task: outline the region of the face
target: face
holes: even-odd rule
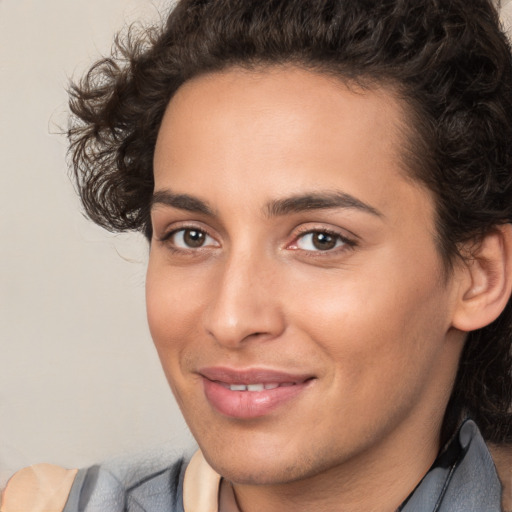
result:
[[[454,279],[445,280],[442,263],[435,246],[433,201],[428,192],[405,176],[400,159],[401,132],[405,122],[400,103],[387,90],[364,91],[349,89],[331,78],[293,68],[273,68],[256,72],[235,69],[194,79],[181,87],[169,104],[159,134],[154,160],[155,196],[151,214],[154,232],[147,276],[147,306],[150,328],[165,373],[187,422],[210,464],[222,475],[241,483],[276,483],[303,479],[388,453],[398,458],[419,440],[436,437],[454,376],[461,344],[451,325],[456,292]]]

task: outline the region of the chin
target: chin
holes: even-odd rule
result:
[[[211,445],[205,444],[202,448],[203,455],[213,469],[223,477],[232,482],[241,485],[282,485],[309,478],[321,473],[329,468],[333,454],[325,453],[323,449],[316,450],[310,445],[307,453],[302,445],[282,439],[278,440],[269,438],[265,439],[260,438],[258,442],[242,442]]]
[[[216,461],[206,458],[215,471],[231,482],[241,485],[280,485],[289,483],[307,477],[309,472],[305,468],[301,468],[297,460],[290,464],[274,458],[265,460],[246,459],[234,462],[228,460]]]

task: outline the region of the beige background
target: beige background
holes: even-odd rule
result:
[[[66,139],[54,133],[66,125],[66,85],[69,77],[109,49],[112,36],[127,20],[155,18],[166,0],[0,0],[0,373],[0,488],[11,473],[23,466],[42,461],[73,467],[87,465],[117,454],[142,450],[169,441],[179,449],[192,443],[165,382],[146,327],[144,303],[145,242],[135,237],[113,236],[86,222],[79,212],[78,201],[67,178],[65,162]],[[512,19],[512,1],[503,8],[508,18]]]
[[[119,453],[134,452],[171,440],[178,448],[192,443],[163,376],[146,325],[144,302],[146,243],[135,236],[113,236],[87,222],[81,215],[79,204],[66,173],[66,138],[55,133],[66,124],[66,88],[68,79],[110,48],[113,33],[127,20],[156,18],[158,5],[165,5],[163,0],[0,0],[0,481],[0,488],[11,473],[23,466],[43,461],[71,467],[87,465]]]

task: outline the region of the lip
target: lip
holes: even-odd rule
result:
[[[202,377],[205,395],[208,401],[213,408],[225,416],[241,419],[250,419],[264,416],[285,405],[305,392],[315,377],[311,375],[303,374],[293,374],[281,371],[258,368],[236,369],[225,367],[209,367],[200,369],[198,372]],[[257,391],[232,391],[228,385],[247,385],[262,384],[266,385],[279,384],[276,388]]]

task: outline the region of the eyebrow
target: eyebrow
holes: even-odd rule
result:
[[[162,190],[154,193],[152,197],[150,208],[152,208],[157,205],[164,205],[183,210],[196,213],[200,213],[209,216],[214,216],[214,211],[206,202],[187,194],[177,194],[173,193],[168,190]]]
[[[323,192],[299,195],[272,201],[267,205],[267,213],[270,217],[286,215],[292,213],[298,213],[311,210],[316,210],[342,208],[359,210],[373,215],[379,217],[385,217],[380,211],[349,194],[342,192],[335,191],[335,192],[330,191],[328,192]]]
[[[286,198],[273,200],[266,205],[265,210],[267,216],[272,217],[282,216],[293,213],[300,213],[305,211],[340,208],[347,209],[354,209],[371,214],[378,217],[385,217],[380,211],[349,194],[342,192],[335,191],[335,192],[324,192],[304,194],[297,195]],[[162,190],[154,193],[151,202],[151,208],[157,205],[163,205],[191,212],[198,213],[209,216],[215,216],[214,209],[209,206],[207,202],[188,194],[177,194],[167,190]]]

